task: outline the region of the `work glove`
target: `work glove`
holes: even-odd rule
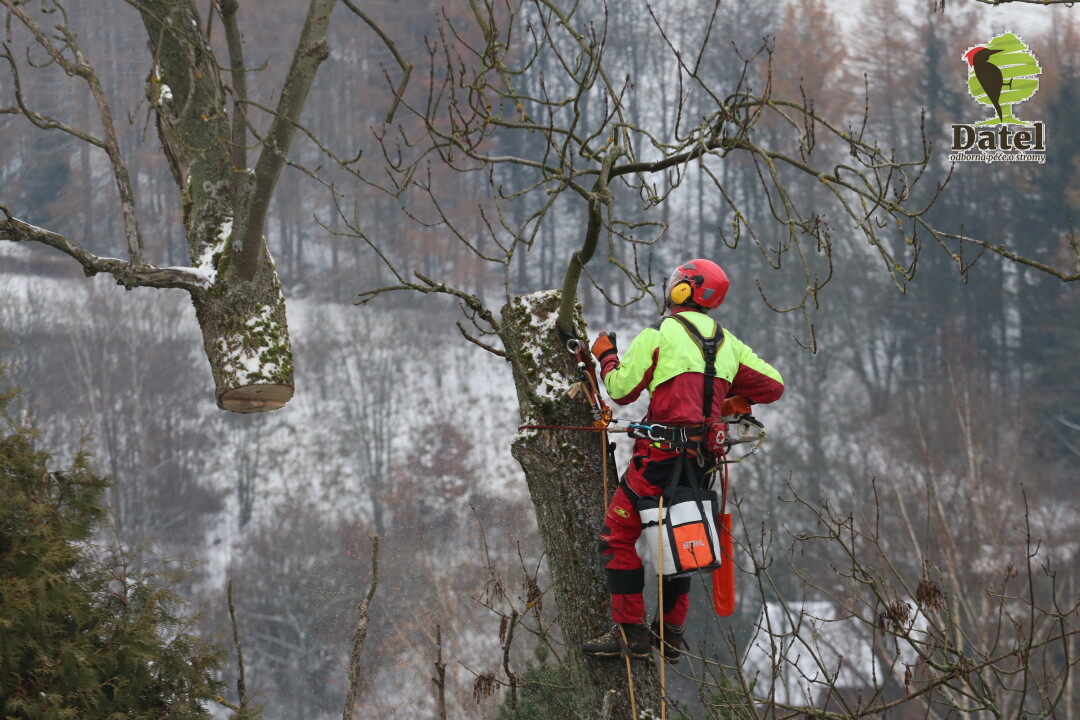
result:
[[[741,396],[731,396],[722,401],[721,415],[725,417],[748,415],[751,413],[750,402]]]
[[[601,332],[596,340],[593,344],[591,350],[592,353],[602,365],[606,356],[613,355],[617,355],[616,338],[616,333]]]

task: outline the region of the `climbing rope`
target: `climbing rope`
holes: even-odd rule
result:
[[[608,434],[605,427],[605,431],[601,433],[602,474],[602,507],[606,508],[609,502],[608,487],[608,457],[609,453],[608,442]]]
[[[624,655],[628,677],[628,685],[631,708],[631,716],[632,720],[638,720],[632,668],[628,642],[622,624],[618,622],[617,626],[620,632],[624,649]]]
[[[665,632],[663,592],[663,551],[657,553],[658,576],[658,602],[660,609],[660,620],[659,625],[661,656],[660,677],[661,720],[666,720],[666,696],[665,669],[666,663],[664,659],[665,648],[664,644]],[[627,670],[632,720],[637,720],[637,713],[631,657],[628,641],[622,623],[617,623],[623,643],[625,661]],[[659,499],[659,512],[661,520],[658,524],[658,533],[657,548],[663,548],[663,515],[664,507],[662,494]]]
[[[666,720],[666,693],[665,676],[666,660],[665,633],[665,608],[663,592],[663,559],[664,497],[660,494],[658,506],[659,511],[657,551],[658,602],[660,619],[659,626],[660,648],[661,661],[660,666],[660,686],[661,720]]]

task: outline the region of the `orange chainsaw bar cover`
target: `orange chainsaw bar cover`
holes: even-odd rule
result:
[[[735,593],[732,528],[732,519],[730,513],[725,513],[721,519],[720,537],[722,558],[721,567],[712,571],[712,592],[714,609],[717,615],[724,617],[732,616],[735,609]]]

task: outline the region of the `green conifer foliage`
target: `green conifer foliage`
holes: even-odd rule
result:
[[[177,574],[133,569],[139,559],[119,547],[105,547],[92,541],[102,532],[107,515],[102,503],[108,481],[92,472],[87,457],[80,455],[66,471],[49,470],[50,454],[37,448],[34,430],[11,415],[11,395],[0,395],[0,717],[21,720],[73,718],[209,718],[208,703],[216,697],[219,685],[213,678],[222,661],[222,651],[191,633],[183,601],[169,589]]]

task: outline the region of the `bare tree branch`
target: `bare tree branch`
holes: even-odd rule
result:
[[[273,122],[254,170],[254,187],[244,235],[233,244],[234,261],[241,278],[252,278],[257,266],[256,262],[262,249],[266,215],[277,183],[286,160],[299,118],[319,67],[330,53],[326,35],[336,0],[312,0],[281,94]]]
[[[248,699],[245,676],[245,669],[242,649],[240,641],[239,632],[233,600],[233,584],[230,579],[227,586],[227,597],[228,607],[233,634],[234,644],[237,656],[238,669],[237,684],[237,689],[239,700],[239,705],[241,709],[247,706]]]
[[[437,651],[436,658],[434,665],[435,671],[435,676],[431,679],[436,688],[436,695],[437,717],[440,720],[446,720],[447,716],[446,711],[446,664],[443,659],[443,652],[441,626],[436,624],[436,647]]]
[[[591,260],[596,248],[603,223],[602,214],[605,208],[610,206],[613,196],[608,186],[608,182],[614,164],[625,151],[620,145],[616,145],[604,158],[599,176],[593,191],[588,197],[588,223],[582,247],[579,251],[575,252],[567,265],[567,269],[562,288],[560,309],[557,322],[560,331],[568,335],[573,333],[573,321],[581,272],[587,263]]]
[[[88,133],[73,127],[56,119],[42,114],[27,107],[23,98],[20,73],[9,48],[7,43],[3,44],[4,51],[0,56],[7,61],[12,77],[17,106],[0,108],[0,114],[21,114],[37,127],[44,130],[58,129],[86,143],[104,150],[107,142]]]
[[[137,267],[144,265],[143,244],[137,218],[134,195],[128,170],[121,153],[110,109],[103,89],[93,68],[78,45],[76,35],[68,27],[66,10],[58,3],[56,7],[61,13],[64,22],[55,26],[64,49],[59,48],[38,23],[14,0],[0,0],[1,4],[27,28],[53,61],[69,75],[83,79],[90,89],[95,101],[105,137],[103,144],[93,143],[105,149],[113,169],[113,177],[119,192],[130,264]],[[9,65],[14,68],[10,53],[6,53]],[[64,50],[71,53],[72,60],[65,56]]]
[[[395,44],[377,23],[350,0],[342,0],[343,4],[373,30],[392,54],[402,71],[402,78],[394,93],[394,98],[383,120],[384,124],[390,124],[393,120],[396,110],[407,87],[414,66],[402,58]]]
[[[378,552],[380,540],[378,536],[371,536],[372,543],[371,564],[371,579],[367,593],[358,607],[359,618],[351,652],[347,680],[347,692],[342,716],[343,720],[351,720],[354,706],[357,686],[359,682],[360,664],[360,657],[364,641],[366,640],[370,606],[376,590],[378,581]]]
[[[224,26],[229,58],[231,79],[234,96],[233,105],[231,149],[233,169],[237,173],[234,188],[234,196],[238,203],[243,193],[243,183],[241,171],[247,168],[246,146],[247,140],[245,107],[248,97],[242,38],[237,18],[239,7],[239,0],[221,0],[217,6]]]
[[[14,242],[31,241],[52,247],[72,257],[82,265],[88,277],[103,272],[113,276],[119,284],[129,289],[137,287],[179,288],[194,292],[206,289],[210,284],[209,279],[192,268],[157,268],[148,264],[136,265],[119,259],[96,256],[68,238],[21,221],[11,215],[7,208],[0,206],[4,219],[0,221],[0,238]]]

